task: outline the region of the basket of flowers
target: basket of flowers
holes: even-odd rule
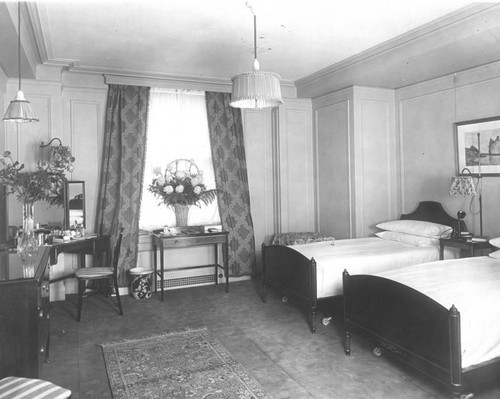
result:
[[[201,171],[193,160],[181,159],[176,159],[168,164],[164,171],[160,166],[154,169],[154,176],[152,182],[149,186],[149,191],[152,193],[160,200],[159,205],[165,205],[173,210],[176,215],[176,226],[187,226],[187,217],[191,206],[197,206],[208,205],[216,199],[217,195],[217,189],[207,189],[203,181],[203,171]]]

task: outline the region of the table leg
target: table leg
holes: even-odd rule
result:
[[[218,254],[218,249],[219,245],[217,244],[218,243],[214,244],[215,253],[214,264],[214,272],[215,284],[218,285],[218,261],[219,263]]]
[[[153,243],[153,262],[154,272],[155,294],[157,291],[158,272],[157,270],[157,248],[156,244]]]
[[[230,292],[229,291],[229,274],[228,255],[228,244],[227,239],[226,241],[223,245],[223,262],[225,275],[226,281],[226,293]]]
[[[85,253],[80,253],[79,256],[79,268],[85,268],[86,266],[86,264]],[[95,256],[95,253],[94,254]]]
[[[163,281],[164,277],[164,250],[163,245],[160,245],[160,267],[161,273],[160,277],[161,293],[161,300],[163,303],[164,299],[164,285]]]
[[[442,243],[440,243],[439,258],[441,260],[445,259],[444,258],[444,244]]]

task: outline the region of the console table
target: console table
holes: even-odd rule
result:
[[[225,274],[226,294],[229,290],[228,253],[228,231],[220,231],[222,232],[205,233],[187,234],[181,233],[177,235],[168,235],[161,233],[152,233],[153,241],[153,249],[154,271],[155,276],[159,277],[161,282],[161,301],[164,301],[164,286],[163,282],[164,274],[164,249],[192,247],[192,246],[213,245],[215,248],[215,260],[214,265],[215,284],[218,284],[217,272],[219,267],[223,269]],[[188,269],[202,268],[212,265],[203,265],[201,266],[194,266],[170,269],[170,271]],[[219,246],[222,245],[222,251],[223,265],[218,264]],[[158,272],[157,253],[160,249],[160,269]],[[157,286],[155,283],[155,291],[157,291]]]
[[[98,255],[104,255],[107,263],[110,259],[109,248],[110,250],[110,238],[107,234],[102,236],[91,236],[79,238],[72,240],[53,243],[51,247],[50,256],[50,264],[53,265],[57,263],[58,255],[62,253],[70,253],[77,254],[79,259],[79,268],[85,267],[85,255],[93,255],[94,257]],[[51,280],[50,284],[67,278],[74,277],[74,274],[70,274]]]

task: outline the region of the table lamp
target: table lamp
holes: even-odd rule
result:
[[[452,178],[452,183],[450,187],[449,194],[453,196],[476,196],[476,191],[472,175],[469,169],[464,168],[459,175]],[[466,215],[465,211],[461,210],[457,214],[458,221],[457,222],[457,226],[454,230],[453,235],[454,238],[461,238],[461,226],[464,219]],[[468,172],[468,175],[463,173]]]

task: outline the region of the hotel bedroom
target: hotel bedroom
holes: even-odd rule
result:
[[[485,342],[498,351],[497,317],[462,313],[462,331],[450,307],[470,300],[439,297],[413,296],[395,282],[412,285],[393,268],[436,276],[468,292],[463,270],[452,280],[447,271],[466,263],[477,270],[492,266],[487,299],[496,302],[494,255],[500,245],[500,167],[497,160],[500,149],[500,3],[441,0],[431,2],[355,1],[349,3],[246,0],[140,1],[40,0],[26,2],[0,1],[0,108],[7,119],[9,105],[21,89],[37,120],[32,123],[2,122],[0,179],[11,162],[23,163],[27,171],[52,167],[54,156],[69,149],[68,163],[56,170],[55,197],[36,198],[34,207],[23,206],[11,180],[0,180],[0,331],[0,395],[16,384],[9,377],[40,379],[60,387],[61,397],[84,398],[223,397],[302,398],[497,398],[500,394],[498,355],[470,360],[470,341]],[[277,73],[281,100],[266,107],[255,107],[256,101],[230,105],[239,92],[235,85],[255,73],[254,57],[271,89]],[[27,275],[18,255],[25,212],[32,209],[37,236],[36,269]],[[323,264],[313,244],[335,251],[348,243],[361,246],[353,251],[365,258],[340,259],[334,273],[335,287],[325,288]],[[189,178],[197,203],[184,221],[172,204],[184,194],[164,187],[176,171]],[[412,261],[383,257],[384,267],[374,267],[377,257],[369,245],[374,241],[411,250]],[[116,261],[116,287],[92,282],[82,294],[91,269]],[[185,117],[165,99],[190,97],[190,117]],[[435,221],[442,229],[423,239],[424,232],[400,231],[410,225],[419,229]],[[281,242],[292,233],[309,242],[314,236],[320,243]],[[472,183],[467,192],[457,193],[453,182]],[[396,222],[396,235],[382,222]],[[408,243],[408,234],[417,236],[418,243]],[[440,263],[440,243],[447,259]],[[33,282],[39,299],[28,289]],[[420,258],[415,250],[430,251]]]

